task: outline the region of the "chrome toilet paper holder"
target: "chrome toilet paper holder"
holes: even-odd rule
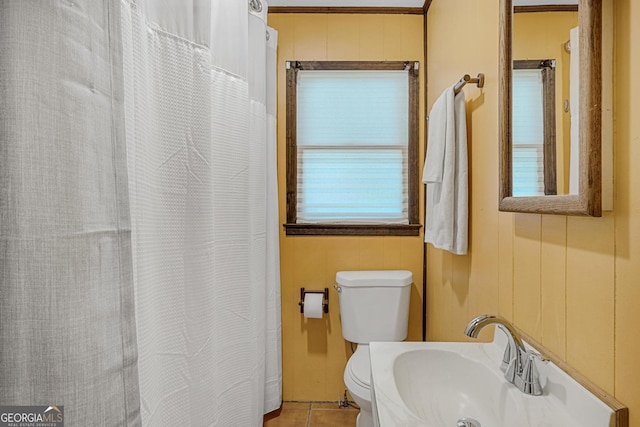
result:
[[[300,313],[304,313],[304,306],[305,294],[323,294],[323,304],[322,302],[323,309],[323,313],[329,313],[329,289],[325,287],[323,291],[318,290],[312,291],[305,290],[304,287],[300,289],[300,299],[299,303],[300,309]]]

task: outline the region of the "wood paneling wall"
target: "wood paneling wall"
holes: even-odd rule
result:
[[[487,79],[485,89],[467,88],[470,159],[470,254],[462,258],[428,248],[428,338],[434,340],[463,341],[463,328],[471,318],[482,313],[500,313],[629,408],[631,426],[640,427],[640,345],[637,326],[640,322],[640,209],[640,142],[640,82],[635,78],[640,72],[640,28],[632,23],[640,21],[640,4],[634,0],[615,0],[614,149],[614,212],[604,212],[601,218],[502,213],[497,211],[498,187],[497,173],[498,163],[497,101],[498,97],[498,1],[477,3],[461,0],[433,1],[427,17],[427,39],[429,87],[427,109],[446,86],[454,83],[462,74],[484,72]]]

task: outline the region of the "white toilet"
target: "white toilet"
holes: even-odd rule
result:
[[[336,274],[339,296],[343,338],[358,345],[357,349],[348,361],[344,373],[344,382],[351,396],[361,409],[357,419],[357,427],[373,427],[373,423],[370,381],[369,343],[373,341],[403,341],[407,335],[410,293],[410,286],[412,282],[412,272],[403,270],[380,270],[376,271],[343,271]]]

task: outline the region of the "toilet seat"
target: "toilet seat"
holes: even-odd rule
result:
[[[371,397],[371,381],[369,353],[369,346],[365,344],[359,344],[357,350],[350,358],[344,371],[344,378],[345,384],[351,396],[360,407],[361,411],[371,412],[372,408]],[[360,426],[369,424],[359,424]]]
[[[352,398],[361,409],[356,421],[356,427],[374,427],[372,411],[371,379],[369,353],[369,344],[359,344],[357,350],[349,359],[343,375],[345,384]]]
[[[371,375],[369,353],[369,346],[360,344],[356,351],[349,360],[347,364],[347,369],[351,378],[360,386],[367,389],[370,389],[371,379]]]

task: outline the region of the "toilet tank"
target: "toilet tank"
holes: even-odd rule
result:
[[[375,270],[371,271],[341,271],[336,274],[336,281],[338,285],[342,331],[343,337],[350,342],[366,344],[372,341],[402,341],[407,337],[410,294],[412,279],[412,272],[404,270]]]

